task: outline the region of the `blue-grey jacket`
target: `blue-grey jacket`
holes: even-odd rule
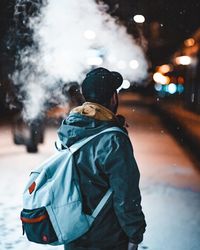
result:
[[[81,191],[83,199],[84,212],[91,214],[110,186],[113,191],[113,195],[99,214],[91,228],[87,233],[72,243],[70,249],[96,249],[114,249],[118,246],[122,246],[126,245],[128,241],[138,244],[142,241],[146,225],[141,206],[141,197],[139,187],[139,172],[137,164],[134,157],[131,143],[128,137],[120,132],[115,131],[100,135],[82,147],[74,156],[76,165],[80,180]],[[64,120],[57,134],[64,145],[70,146],[79,140],[99,132],[109,127],[116,126],[120,126],[116,119],[109,118],[101,119],[101,116],[88,116],[88,110],[79,112],[71,112],[69,116]]]

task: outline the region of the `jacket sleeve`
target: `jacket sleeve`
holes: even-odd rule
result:
[[[116,135],[113,135],[109,141],[107,139],[107,145],[106,147],[107,155],[104,166],[104,170],[109,178],[109,182],[110,186],[113,191],[113,203],[114,209],[120,224],[122,228],[128,237],[130,242],[138,244],[143,240],[143,234],[145,230],[146,225],[144,215],[142,211],[141,202],[141,198],[139,186],[139,181],[140,175],[137,164],[134,157],[133,152],[132,146],[130,140],[126,136],[122,134],[116,133]]]

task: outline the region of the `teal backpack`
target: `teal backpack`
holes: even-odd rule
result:
[[[23,229],[23,233],[26,233],[28,240],[36,243],[56,245],[66,244],[76,239],[88,231],[94,220],[97,216],[108,200],[112,193],[111,188],[107,191],[91,215],[84,214],[82,210],[82,201],[78,177],[75,166],[74,165],[73,154],[85,144],[97,136],[103,133],[117,131],[123,133],[127,136],[122,130],[116,127],[112,127],[104,130],[99,133],[82,140],[74,144],[70,148],[61,149],[41,165],[38,169],[30,173],[30,178],[23,194],[23,209],[21,213],[21,218]]]

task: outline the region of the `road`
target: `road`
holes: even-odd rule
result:
[[[150,111],[146,106],[136,104],[132,100],[138,97],[131,94],[121,96],[120,103],[121,101],[119,112],[125,115],[127,119],[129,133],[133,145],[135,157],[139,167],[141,175],[141,179],[140,184],[142,196],[142,204],[147,223],[147,230],[145,234],[144,240],[138,249],[161,250],[200,250],[200,172],[186,152],[167,131],[165,127],[157,116]],[[27,154],[24,147],[13,145],[11,135],[11,127],[3,124],[0,128],[1,139],[0,140],[0,170],[1,168],[0,183],[0,250],[12,249],[17,250],[59,250],[63,247],[52,247],[36,245],[26,241],[25,237],[21,235],[22,231],[19,216],[21,208],[21,194],[31,169],[35,167],[54,152],[53,146],[56,138],[56,128],[48,128],[45,137],[45,143],[40,146],[40,150],[38,154]]]

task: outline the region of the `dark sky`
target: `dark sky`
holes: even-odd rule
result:
[[[14,0],[0,0],[0,40],[2,39],[9,26],[10,21],[12,17],[13,8],[14,2]]]
[[[130,22],[131,18],[136,14],[143,14],[146,18],[147,23],[150,23],[152,21],[158,21],[164,24],[164,28],[166,31],[166,37],[170,34],[185,37],[191,34],[200,24],[200,0],[167,0],[169,1],[163,0],[103,0],[110,5],[110,11],[117,16],[126,21]],[[118,9],[116,7],[118,3]]]
[[[136,14],[142,14],[146,17],[145,28],[146,30],[151,22],[156,21],[161,24],[160,31],[160,35],[164,42],[163,46],[156,49],[152,48],[148,51],[151,58],[157,63],[161,63],[168,59],[171,54],[176,50],[185,39],[191,36],[198,27],[200,27],[200,0],[137,0],[104,0],[110,7],[110,11],[112,15],[120,17],[120,19],[124,21],[129,29],[134,35],[134,29],[131,30],[130,27],[134,25],[133,22],[133,16]],[[146,34],[147,42],[149,38],[148,33]]]

